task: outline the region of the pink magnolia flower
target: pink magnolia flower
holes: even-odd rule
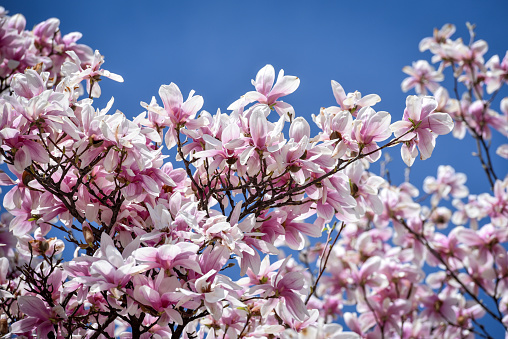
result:
[[[300,321],[304,321],[310,315],[299,291],[304,287],[304,280],[303,275],[299,272],[292,272],[284,274],[280,273],[283,268],[282,266],[278,273],[271,282],[271,287],[263,294],[269,294],[270,292],[274,292],[276,298],[269,299],[262,308],[262,314],[266,314],[276,306],[287,312]],[[280,274],[282,278],[278,279]]]
[[[403,68],[403,72],[411,76],[405,79],[404,79],[401,85],[402,92],[406,92],[412,88],[415,88],[416,93],[422,95],[427,95],[427,89],[434,93],[439,87],[438,82],[444,81],[444,76],[440,71],[436,71],[426,60],[420,60],[413,63],[412,67],[410,66],[406,66]]]
[[[55,332],[54,324],[58,324],[61,319],[66,319],[67,317],[63,308],[59,305],[49,309],[43,301],[34,296],[20,296],[17,301],[21,312],[28,316],[25,318],[16,322],[11,325],[11,333],[18,334],[26,334],[31,332],[35,329],[39,338],[48,338],[50,332]]]
[[[485,65],[488,69],[486,76],[485,82],[487,85],[487,93],[491,94],[500,88],[503,83],[508,83],[508,50],[500,63],[500,59],[498,55],[495,55],[489,59]]]
[[[454,296],[446,295],[444,291],[438,294],[429,291],[428,293],[420,297],[420,302],[424,309],[421,315],[423,317],[427,317],[430,322],[437,324],[443,321],[448,321],[454,323],[456,322],[456,314],[453,309],[453,306],[457,305],[459,299]]]
[[[170,122],[168,125],[169,127],[166,133],[165,138],[166,145],[170,149],[177,144],[177,129],[185,125],[188,129],[193,129],[200,126],[205,122],[201,119],[195,119],[197,112],[202,108],[204,101],[201,96],[194,96],[195,91],[191,91],[186,101],[184,103],[182,93],[176,84],[172,83],[169,85],[162,85],[159,90],[159,95],[161,98],[164,107],[153,111],[154,112],[168,118]]]
[[[461,226],[457,227],[456,235],[457,239],[467,246],[470,251],[474,249],[477,251],[477,257],[480,264],[484,264],[486,262],[492,262],[494,259],[493,254],[497,251],[502,251],[502,244],[508,240],[508,230],[504,228],[496,228],[491,224],[487,224],[480,229],[475,231]]]
[[[483,212],[491,218],[492,224],[496,226],[501,228],[505,228],[508,224],[508,176],[504,181],[496,180],[493,191],[494,195],[493,196],[487,193],[484,193],[478,196],[478,203],[482,206]]]
[[[240,155],[243,151],[246,140],[241,136],[240,129],[236,121],[230,121],[229,125],[223,129],[219,140],[207,134],[203,134],[203,139],[206,143],[206,148],[205,150],[194,153],[193,158],[203,158],[214,159],[208,166],[208,173],[211,174],[219,167],[224,168],[225,162],[230,167],[236,163],[239,159]]]
[[[295,76],[290,76],[284,75],[284,71],[280,70],[274,86],[275,72],[273,66],[268,64],[261,69],[257,74],[255,80],[252,80],[252,84],[256,87],[256,91],[251,91],[247,93],[241,98],[229,106],[228,109],[234,110],[242,108],[256,100],[259,104],[266,105],[271,109],[274,109],[280,116],[284,116],[287,121],[289,121],[295,117],[294,107],[282,101],[278,100],[279,98],[293,93],[298,87],[300,83],[300,79]]]
[[[503,116],[490,108],[488,102],[477,100],[468,106],[467,116],[467,120],[472,129],[486,140],[490,140],[492,137],[491,127],[497,130],[503,135],[508,137],[508,110],[505,110]],[[503,100],[501,103],[501,108],[503,111]]]
[[[353,123],[351,138],[358,143],[359,150],[363,153],[369,153],[378,149],[377,142],[383,141],[390,137],[391,133],[390,128],[391,117],[389,113],[384,111],[376,112],[370,107],[363,107],[358,113],[357,118]],[[381,150],[365,157],[371,162],[375,162],[381,157]]]
[[[423,52],[428,49],[434,52],[438,45],[447,42],[451,36],[456,31],[456,27],[452,24],[446,24],[439,30],[436,28],[434,29],[432,37],[427,37],[421,40],[419,44],[419,51]]]
[[[423,188],[427,194],[432,194],[432,205],[436,206],[441,199],[448,199],[450,195],[454,198],[463,198],[468,196],[469,192],[468,188],[464,185],[468,179],[464,173],[456,173],[453,167],[445,165],[440,165],[438,168],[437,178],[429,176],[424,179]]]
[[[366,211],[369,210],[376,214],[381,214],[383,211],[383,205],[378,195],[379,187],[384,183],[384,179],[378,176],[372,175],[367,175],[364,170],[364,166],[359,162],[354,162],[346,168],[345,173],[349,179],[350,193],[353,198],[358,202],[354,209],[358,217],[365,214]]]
[[[396,138],[403,142],[401,150],[402,158],[407,165],[411,166],[418,153],[416,145],[421,153],[420,158],[424,160],[430,157],[435,146],[436,134],[443,135],[452,131],[453,127],[453,121],[449,114],[434,112],[437,106],[436,100],[431,97],[408,96],[406,100],[406,107],[404,111],[403,120],[395,122],[390,127]]]
[[[333,93],[336,100],[342,110],[350,111],[351,114],[356,117],[358,110],[364,107],[374,106],[376,103],[381,101],[381,98],[376,94],[370,94],[362,97],[360,92],[356,91],[354,93],[350,93],[346,94],[342,86],[336,81],[332,80],[331,83]]]
[[[500,146],[496,149],[496,154],[503,158],[508,159],[508,144],[504,144]]]
[[[181,267],[192,270],[201,274],[201,270],[199,264],[196,260],[196,254],[199,250],[199,246],[195,244],[186,242],[181,242],[176,244],[168,244],[157,247],[142,247],[134,251],[132,255],[135,259],[144,263],[150,268],[162,268],[166,270],[170,270],[176,268]]]
[[[181,325],[183,322],[181,315],[174,307],[183,295],[176,290],[182,287],[176,276],[166,277],[163,270],[161,270],[154,281],[147,279],[143,276],[139,275],[135,276],[133,280],[134,286],[134,291],[133,295],[137,302],[151,307],[160,314],[162,314],[157,325],[164,326],[171,322],[175,322]]]
[[[95,50],[91,64],[86,66],[84,70],[81,66],[82,62],[78,56],[74,51],[67,51],[67,53],[73,61],[66,61],[61,68],[65,75],[68,75],[74,77],[74,83],[76,84],[84,80],[88,81],[86,88],[91,97],[98,98],[101,94],[101,90],[99,85],[100,77],[103,76],[119,82],[124,82],[123,77],[110,71],[101,69],[101,67],[104,62],[104,56],[101,55],[98,50]]]

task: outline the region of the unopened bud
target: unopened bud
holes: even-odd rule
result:
[[[94,236],[93,232],[91,228],[87,222],[86,221],[83,225],[82,230],[84,238],[86,242],[89,246],[93,246],[94,240]]]
[[[0,321],[0,335],[7,335],[5,334],[9,333],[8,323],[6,318],[1,318]]]
[[[47,252],[49,248],[49,243],[47,241],[43,240],[41,241],[39,241],[39,250],[41,254],[43,254]]]
[[[25,186],[28,186],[29,182],[33,180],[34,180],[34,176],[29,172],[25,170],[22,175],[22,181]]]

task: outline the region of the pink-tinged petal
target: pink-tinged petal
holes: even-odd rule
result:
[[[118,166],[118,155],[117,157],[116,152],[113,148],[109,150],[105,158],[104,157],[103,165],[105,170],[110,173]]]
[[[270,92],[268,99],[268,101],[270,104],[276,101],[280,97],[285,96],[292,93],[299,87],[300,81],[299,77],[293,76],[284,76],[284,71],[281,69],[278,75],[277,81]]]
[[[254,85],[256,89],[256,91],[266,96],[267,96],[271,89],[273,85],[275,78],[275,71],[272,65],[268,64],[258,71]]]
[[[183,97],[180,90],[176,84],[172,83],[169,85],[162,85],[159,90],[159,95],[163,101],[164,107],[168,112],[176,113],[180,108],[183,103]]]
[[[103,76],[104,76],[112,80],[119,82],[124,82],[124,80],[122,76],[111,72],[106,70],[103,70]]]
[[[277,101],[273,107],[278,114],[282,117],[283,116],[285,120],[286,121],[291,120],[295,115],[295,111],[292,105],[282,101]]]
[[[215,138],[207,134],[204,134],[203,136],[203,140],[209,145],[215,148],[222,148],[222,142]]]
[[[0,170],[0,186],[8,186],[16,184],[16,181],[10,178],[4,171]]]
[[[286,230],[286,232],[284,236],[286,242],[291,249],[296,250],[300,250],[304,248],[305,242],[301,234],[295,229],[289,229],[291,230]]]
[[[322,232],[321,227],[318,225],[309,223],[301,222],[292,222],[291,225],[292,226],[296,228],[301,232],[312,237],[317,237],[321,236]]]
[[[413,166],[414,161],[418,154],[418,152],[415,144],[411,142],[410,146],[403,144],[401,147],[401,157],[405,164],[409,167]]]
[[[113,265],[118,268],[124,265],[124,261],[122,256],[118,250],[115,246],[107,246],[105,250],[106,256],[108,261]]]
[[[199,264],[196,260],[190,259],[186,259],[182,260],[177,260],[174,262],[174,266],[178,266],[178,265],[190,270],[191,270],[197,273],[201,273],[201,268]]]
[[[159,293],[147,286],[142,286],[138,289],[139,293],[144,299],[150,303],[150,306],[154,307],[157,311],[161,305],[161,299]]]
[[[322,218],[327,221],[329,221],[333,218],[335,211],[334,209],[331,205],[327,204],[323,204],[320,200],[317,204],[317,208],[316,208],[318,216]]]
[[[384,207],[382,202],[380,198],[376,195],[372,195],[367,198],[368,202],[369,200],[370,206],[375,214],[379,215],[382,214]]]
[[[274,298],[270,299],[261,306],[261,310],[260,310],[262,318],[263,317],[265,317],[274,309],[278,302],[278,299]]]
[[[31,331],[36,325],[40,322],[39,319],[31,317],[31,318],[22,319],[22,320],[16,322],[11,325],[11,333],[19,334]]]
[[[429,115],[428,119],[426,122],[431,131],[435,133],[440,135],[444,135],[449,133],[453,130],[454,124],[453,120],[449,114],[445,113],[434,113]],[[427,127],[422,122],[421,128]]]
[[[108,261],[104,260],[100,260],[98,261],[93,263],[90,267],[90,273],[93,274],[98,274],[103,277],[107,278],[111,278],[113,277],[116,270],[114,266],[111,265]]]
[[[207,309],[214,319],[214,320],[218,322],[221,318],[222,316],[223,308],[222,303],[211,303],[205,302],[205,305]]]
[[[240,138],[240,128],[237,123],[231,123],[223,130],[221,135],[222,143],[225,144],[229,143],[229,142],[237,139]]]
[[[259,148],[263,148],[265,147],[267,132],[268,134],[268,123],[266,117],[266,111],[270,109],[264,105],[259,106],[255,107],[249,119],[249,125],[252,139],[255,146]]]
[[[424,160],[428,158],[432,155],[433,150],[435,146],[435,139],[434,135],[430,131],[423,129],[417,131],[418,139],[418,147],[420,151],[420,156],[421,160]]]
[[[356,333],[361,334],[363,333],[360,326],[356,313],[353,313],[348,312],[344,313],[344,320],[346,324],[349,328],[350,329]]]
[[[11,139],[17,137],[19,134],[20,136],[20,131],[16,129],[12,128],[3,128],[0,132],[0,136],[4,139]]]
[[[375,94],[370,94],[363,97],[359,100],[358,100],[357,104],[359,107],[363,107],[372,106],[381,101],[381,99],[379,95]]]
[[[453,323],[457,322],[456,321],[456,314],[454,310],[448,305],[447,306],[443,306],[439,309],[440,313],[444,318]]]
[[[254,91],[249,91],[240,99],[244,105],[254,102],[258,101],[257,102],[261,103],[266,104],[267,100],[266,96],[264,94]],[[228,109],[231,110],[235,107],[233,103]]]
[[[24,97],[29,99],[38,95],[42,93],[46,89],[43,81],[40,75],[36,71],[31,69],[27,69],[24,74],[16,74],[13,78],[11,85],[11,87],[17,95]]]
[[[241,258],[237,256],[237,260],[241,261],[240,262],[240,267],[241,269],[240,276],[244,276],[247,272],[248,269],[250,268],[255,275],[259,274],[261,261],[260,258],[259,253],[256,251],[253,256],[246,253],[243,253],[243,257],[241,257]]]
[[[302,170],[303,169],[299,169],[299,170],[295,172],[291,171],[290,170],[290,174],[293,179],[297,184],[302,185],[305,183],[305,176]]]
[[[476,231],[459,226],[457,229],[456,234],[456,238],[461,242],[469,246],[480,246],[484,245],[484,242],[482,238],[478,235]]]
[[[376,256],[374,257],[370,257],[362,266],[360,270],[360,279],[364,282],[365,282],[367,278],[375,272],[378,271],[380,266],[382,262],[380,257]]]
[[[164,309],[164,310],[169,317],[178,324],[181,325],[183,325],[183,320],[179,312],[174,309],[170,307],[168,307]]]
[[[216,288],[212,291],[208,293],[205,293],[205,301],[209,302],[210,303],[215,303],[222,300],[227,296],[227,292],[223,289],[219,287],[214,287]]]
[[[403,80],[401,84],[401,89],[404,93],[408,91],[412,88],[414,87],[414,80],[412,77],[408,77]]]
[[[304,280],[305,280],[303,276],[300,272],[290,272],[285,274],[283,278],[277,283],[278,288],[290,289],[293,290],[297,291],[302,289],[304,285]]]
[[[223,153],[223,151],[219,150],[208,150],[206,151],[202,151],[196,152],[192,155],[196,158],[213,158],[218,155]]]
[[[332,158],[337,159],[341,158],[346,152],[348,150],[348,146],[342,139],[335,147],[332,154]]]
[[[140,261],[157,262],[158,258],[158,252],[156,248],[148,247],[143,247],[138,249],[133,252],[133,255],[135,259]]]
[[[369,177],[366,182],[366,185],[375,190],[372,194],[376,194],[378,193],[377,190],[385,181],[382,177],[373,175]]]
[[[503,158],[508,159],[508,144],[504,144],[500,146],[499,146],[496,151],[496,154]]]
[[[339,105],[342,105],[343,101],[346,97],[345,91],[344,90],[342,86],[337,82],[333,80],[332,79],[331,84],[333,93],[336,100]]]
[[[158,196],[160,192],[160,188],[156,181],[152,178],[146,175],[139,175],[142,179],[142,185],[145,190],[149,193]]]
[[[51,321],[49,320],[48,320],[37,326],[37,332],[38,338],[47,338],[49,337],[48,334],[55,331],[55,329]]]
[[[44,302],[38,298],[34,296],[22,296],[18,298],[18,304],[21,311],[27,315],[40,319],[44,320],[49,319],[50,314]]]
[[[290,293],[286,295],[284,295],[284,299],[286,303],[285,305],[290,313],[298,320],[300,321],[304,321],[307,316],[308,318],[309,314],[306,307],[306,306],[298,295],[294,293]]]
[[[181,106],[181,110],[186,113],[189,118],[193,119],[196,114],[202,107],[204,103],[204,98],[203,100],[202,96],[197,95],[190,98]]]
[[[230,140],[227,144],[224,144],[224,148],[230,150],[235,150],[241,147],[245,144],[245,140],[240,139]]]
[[[290,138],[293,138],[295,142],[299,142],[305,135],[308,138],[310,138],[310,126],[306,120],[301,117],[297,117],[299,118],[294,119],[290,127],[289,134]]]
[[[23,148],[19,149],[18,149],[15,155],[14,160],[14,165],[16,169],[20,172],[24,171],[26,167],[30,166],[32,160],[29,153],[25,152]]]
[[[482,55],[486,53],[488,49],[488,45],[486,41],[482,40],[476,40],[471,47],[473,51],[477,54]]]
[[[421,112],[420,119],[418,120],[423,120],[437,108],[438,104],[436,100],[432,97],[427,96],[420,99],[421,101]]]
[[[406,99],[406,103],[407,117],[416,122],[418,122],[421,120],[420,118],[422,110],[422,102],[419,96],[408,96]]]
[[[240,158],[240,164],[244,166],[251,157],[255,149],[255,147],[249,146],[241,153]]]
[[[195,283],[195,287],[197,291],[202,293],[204,291],[208,289],[208,285],[209,285],[207,281],[208,279],[209,278],[217,272],[215,269],[211,269],[204,275],[197,279],[196,279]]]

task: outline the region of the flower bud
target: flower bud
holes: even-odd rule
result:
[[[82,229],[83,235],[86,242],[90,247],[92,247],[94,242],[94,236],[93,232],[91,228],[87,222],[84,222]]]

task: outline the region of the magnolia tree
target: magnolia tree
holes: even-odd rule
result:
[[[202,111],[203,98],[192,91],[185,100],[177,84],[161,85],[158,97],[140,105],[146,110],[131,121],[122,112],[109,113],[113,100],[104,108],[95,108],[93,100],[101,94],[99,83],[104,77],[123,82],[122,77],[102,69],[104,60],[100,53],[77,43],[80,33],[61,34],[58,19],[50,19],[27,31],[23,15],[8,16],[2,8],[0,23],[0,152],[10,173],[0,172],[0,184],[8,186],[0,228],[0,332],[7,337],[78,338],[462,338],[504,336],[484,324],[496,322],[501,329],[508,327],[508,178],[492,167],[492,156],[508,157],[508,145],[490,149],[492,129],[508,136],[508,97],[502,100],[499,114],[492,105],[494,97],[508,80],[508,57],[493,56],[485,63],[486,41],[475,40],[471,26],[471,43],[451,39],[455,27],[448,24],[420,43],[420,50],[431,50],[437,70],[424,60],[403,69],[410,76],[401,83],[404,92],[414,87],[417,95],[408,96],[402,118],[393,122],[390,113],[373,109],[380,96],[346,92],[339,83],[331,81],[337,105],[323,109],[311,119],[320,132],[312,136],[310,124],[281,98],[297,90],[300,80],[281,71],[276,79],[272,65],[263,66],[252,82],[254,88],[228,107],[228,114]],[[478,145],[476,152],[491,185],[480,195],[468,195],[465,175],[448,166],[440,166],[436,177],[425,178],[423,198],[409,181],[396,186],[369,171],[370,163],[381,162],[382,149],[400,146],[402,159],[410,167],[416,158],[430,158],[438,136],[452,132],[456,138],[473,137]],[[449,69],[455,85],[451,94],[438,84]],[[177,169],[162,152],[164,147],[176,150]],[[300,252],[293,257],[282,254],[285,246]],[[75,248],[73,257],[61,255],[65,247]],[[338,320],[346,324],[351,332],[343,332]],[[324,235],[319,243],[307,239]],[[453,197],[452,204],[442,202]]]

